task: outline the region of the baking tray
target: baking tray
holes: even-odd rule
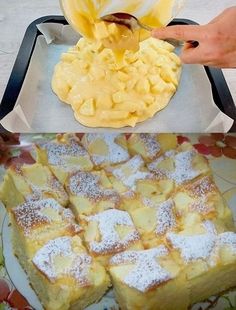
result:
[[[31,59],[38,36],[41,34],[37,27],[38,24],[47,23],[53,23],[66,25],[68,23],[63,16],[56,16],[52,15],[39,18],[30,24],[26,31],[25,35],[18,54],[3,97],[0,106],[0,120],[4,118],[9,113],[14,109],[18,97],[21,91],[24,81]],[[236,108],[228,86],[221,70],[209,67],[205,67],[206,74],[211,84],[213,97],[216,104],[221,111],[234,120],[234,123],[230,131],[232,132],[236,132]],[[174,19],[169,25],[196,25],[196,22],[186,19]],[[0,127],[0,131],[4,128]]]

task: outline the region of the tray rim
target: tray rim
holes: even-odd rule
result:
[[[47,15],[39,18],[33,21],[27,28],[19,50],[12,70],[0,104],[0,120],[10,113],[14,108],[23,85],[34,50],[37,39],[41,33],[37,27],[38,24],[47,23],[53,23],[67,25],[68,23],[65,17],[61,15]],[[211,84],[214,102],[218,106],[220,110],[234,120],[234,123],[229,132],[236,132],[236,107],[230,91],[222,71],[221,69],[212,68],[208,67],[204,67]],[[190,25],[198,25],[196,22],[188,19],[176,18],[169,24]],[[1,132],[1,126],[5,132],[5,130],[1,125],[0,130]]]

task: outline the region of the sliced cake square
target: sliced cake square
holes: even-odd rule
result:
[[[167,152],[163,155],[147,165],[149,170],[153,173],[155,173],[158,179],[166,180],[166,179],[174,181],[176,190],[195,180],[200,177],[211,174],[211,171],[209,165],[208,160],[197,152],[190,143],[184,143],[175,150],[171,150]]]
[[[122,205],[125,210],[130,211],[142,207],[149,201],[155,203],[165,201],[169,196],[172,192],[173,188],[173,181],[165,179],[166,180],[159,180],[154,173],[152,173],[145,167],[145,163],[140,155],[136,155],[125,163],[118,165],[114,167],[107,167],[106,170],[113,186],[120,194],[122,198]]]
[[[84,238],[85,242],[90,254],[98,259],[102,264],[106,265],[110,257],[115,254],[126,250],[137,249],[143,249],[143,247],[140,236],[134,225],[134,224],[128,212],[114,209],[110,209],[88,217],[85,217],[82,225],[84,229]]]
[[[187,284],[189,289],[190,299],[190,304],[196,303],[218,294],[236,286],[236,233],[226,231],[226,227],[219,225],[215,225],[210,221],[204,221],[203,223],[189,227],[178,233],[167,233],[167,243],[168,241],[170,251],[175,258],[182,267],[182,273],[185,274]]]
[[[67,236],[50,240],[41,248],[36,252],[31,261],[29,273],[31,284],[35,290],[44,308],[50,310],[83,310],[89,305],[98,301],[106,292],[110,285],[110,279],[103,266],[98,263],[90,256],[87,253],[81,242],[80,238],[76,236],[74,237]]]
[[[145,207],[139,208],[130,212],[135,225],[137,228],[142,238],[143,243],[145,248],[153,248],[163,243],[165,239],[166,233],[173,231],[178,231],[179,223],[179,219],[177,214],[175,204],[171,198],[166,201],[159,204],[153,205],[149,207]]]
[[[51,239],[62,236],[73,236],[78,234],[83,230],[80,226],[76,224],[74,216],[71,210],[65,208],[58,204],[58,202],[53,199],[44,199],[42,200],[27,202],[10,210],[10,220],[13,232],[12,237],[13,246],[15,254],[18,258],[25,270],[27,270],[28,259],[33,256],[38,249]]]
[[[68,196],[64,189],[62,185],[57,179],[51,172],[48,167],[38,164],[29,165],[25,164],[25,165],[14,167],[16,166],[11,166],[7,171],[0,189],[0,197],[7,209],[9,209],[27,201],[43,199],[44,198],[53,198],[59,202],[62,206],[66,206],[68,203]]]
[[[205,177],[198,179],[195,181],[182,188],[174,195],[173,199],[175,203],[178,216],[182,218],[182,225],[189,224],[194,224],[191,220],[194,216],[198,221],[209,220],[222,222],[226,226],[228,230],[233,230],[234,226],[232,212],[225,202],[214,181],[212,176],[205,176]]]
[[[102,169],[101,171],[85,172],[78,172],[72,175],[67,179],[66,186],[69,197],[70,203],[73,211],[77,218],[83,215],[91,215],[108,209],[117,208],[120,206],[120,197],[117,191],[113,189],[112,185],[107,177],[105,172]]]
[[[156,248],[140,251],[127,251],[113,256],[110,261],[109,270],[117,299],[122,310],[131,310],[135,309],[140,310],[187,310],[189,303],[189,296],[187,287],[185,283],[185,277],[181,272],[181,268],[178,265],[172,258],[167,248],[163,245]]]
[[[113,165],[121,163],[127,161],[130,157],[127,148],[127,141],[125,135],[121,134],[85,134],[82,139],[82,143],[85,148],[89,153],[95,166],[100,168],[109,165]]]
[[[46,143],[40,144],[36,146],[37,156],[37,162],[48,166],[52,172],[62,184],[64,184],[69,174],[78,171],[90,171],[93,169],[93,165],[87,152],[79,142],[78,138],[73,135],[63,135],[58,137],[55,141],[51,141]]]
[[[172,134],[147,134],[141,133],[143,134],[133,134],[129,137],[128,142],[128,147],[129,151],[132,156],[139,155],[141,155],[144,160],[148,162],[152,161],[153,160],[159,156],[172,149],[178,148],[177,147],[177,139],[176,135]]]

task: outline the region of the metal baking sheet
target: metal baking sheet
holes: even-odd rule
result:
[[[46,17],[35,22],[29,27],[7,87],[4,97],[0,106],[0,117],[2,126],[10,131],[19,132],[79,132],[104,131],[104,128],[92,129],[80,125],[74,118],[72,108],[60,102],[51,89],[51,80],[55,64],[59,61],[61,53],[65,51],[71,46],[77,43],[79,36],[66,22],[63,17]],[[117,130],[105,129],[105,131],[138,132],[210,132],[229,131],[233,124],[236,117],[235,107],[226,83],[220,70],[215,70],[196,65],[183,66],[183,71],[179,89],[167,108],[157,114],[151,119],[139,124],[134,128],[124,128]],[[181,24],[191,23],[183,20],[174,20],[174,24]],[[38,30],[35,32],[36,25]]]

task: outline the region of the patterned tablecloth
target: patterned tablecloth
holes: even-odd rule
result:
[[[229,206],[233,211],[235,224],[236,222],[236,135],[231,135],[215,134],[206,136],[198,135],[190,135],[188,136],[178,135],[178,139],[179,145],[185,141],[189,141],[194,145],[198,152],[205,155],[209,160],[214,176],[216,182]],[[0,310],[9,309],[17,309],[21,310],[28,309],[33,309],[28,302],[14,286],[20,287],[21,279],[18,279],[10,277],[6,265],[3,254],[3,243],[2,239],[3,221],[6,213],[3,205],[0,204]],[[34,153],[32,150],[32,143],[38,141],[53,139],[54,135],[21,135],[19,138],[21,144],[12,146],[11,144],[6,148],[2,139],[0,136],[0,182],[2,179],[6,168],[13,162],[19,162],[34,163]],[[204,303],[198,304],[193,307],[193,310],[205,310],[209,309],[222,310],[236,310],[236,290],[220,296],[213,297]],[[114,310],[119,308],[114,300],[112,290],[103,299],[100,303],[89,307],[90,310]],[[14,266],[12,266],[11,275],[14,271]]]

